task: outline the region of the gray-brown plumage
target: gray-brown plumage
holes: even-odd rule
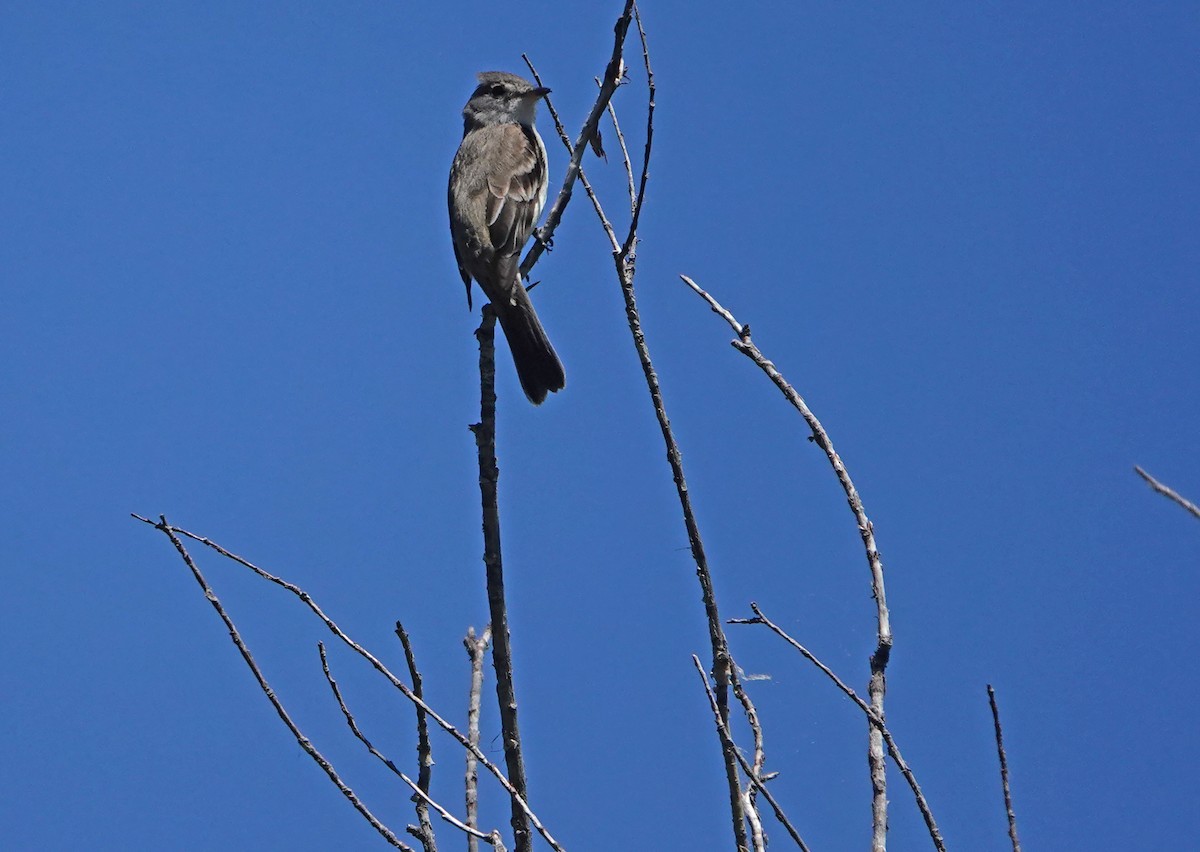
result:
[[[537,316],[519,275],[520,253],[532,233],[545,202],[548,177],[545,148],[534,127],[536,104],[549,90],[535,87],[523,78],[504,72],[485,72],[478,75],[479,84],[463,110],[464,135],[450,172],[448,195],[451,231],[457,263],[467,290],[468,303],[471,307],[471,279],[477,282],[492,305],[509,344],[522,388],[535,405],[565,386],[564,370]]]

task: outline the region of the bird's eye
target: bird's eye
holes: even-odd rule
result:
[[[504,95],[505,91],[504,87],[500,84],[493,84],[489,90],[489,94],[495,97],[500,97]]]

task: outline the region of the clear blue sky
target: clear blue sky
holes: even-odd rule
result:
[[[688,273],[733,310],[822,418],[861,489],[884,555],[895,637],[888,716],[953,849],[1002,850],[1007,844],[984,684],[999,688],[1022,838],[1034,849],[1182,849],[1194,842],[1193,770],[1200,757],[1194,643],[1200,525],[1134,477],[1134,463],[1200,499],[1196,438],[1200,243],[1200,12],[1194,3],[925,3],[894,8],[835,3],[644,2],[660,106],[637,278],[645,324],[682,449],[725,616],[746,615],[753,599],[860,690],[874,638],[867,571],[852,521],[826,462],[772,386],[727,344],[732,334],[676,277]],[[353,635],[399,665],[391,623],[402,618],[414,638],[432,704],[461,721],[468,674],[460,637],[486,620],[472,423],[477,416],[476,348],[446,228],[445,181],[476,70],[522,70],[521,52],[533,56],[572,132],[580,126],[607,58],[619,3],[527,2],[500,16],[494,4],[45,2],[0,10],[0,354],[4,684],[0,713],[0,819],[7,849],[375,849],[384,847],[280,726],[165,538],[128,517],[163,513],[305,586]],[[572,850],[730,848],[718,745],[689,655],[708,647],[701,606],[666,462],[595,216],[579,193],[538,271],[537,306],[567,369],[568,388],[535,410],[500,353],[502,509],[518,679],[532,796],[549,828]],[[864,720],[809,667],[762,631],[730,629],[763,717],[775,790],[814,849],[865,849],[870,825]],[[324,635],[294,602],[205,555],[204,567],[300,723],[394,828],[413,820],[406,794],[354,747],[326,693],[313,644]],[[413,768],[412,712],[354,660],[336,653],[334,670],[381,747]],[[893,772],[892,848],[926,849],[919,817]],[[613,218],[621,221],[623,177],[609,130],[609,164],[587,160]],[[436,740],[435,793],[457,809],[460,750]],[[633,84],[616,97],[631,143],[641,145],[642,77],[632,50]],[[489,824],[505,824],[503,802],[488,792]],[[500,755],[490,707],[484,740]],[[566,157],[549,144],[556,180]]]

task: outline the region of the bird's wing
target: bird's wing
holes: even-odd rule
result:
[[[535,225],[544,201],[544,188],[546,181],[546,162],[540,146],[533,137],[533,131],[517,124],[506,124],[486,128],[491,131],[489,141],[493,156],[489,157],[487,220],[492,244],[497,254],[518,255],[527,241]]]

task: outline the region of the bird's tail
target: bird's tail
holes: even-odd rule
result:
[[[509,345],[521,385],[528,399],[535,405],[540,405],[545,399],[548,392],[557,392],[565,387],[565,376],[563,367],[541,324],[531,301],[523,286],[516,284],[507,303],[494,304],[499,321]]]

